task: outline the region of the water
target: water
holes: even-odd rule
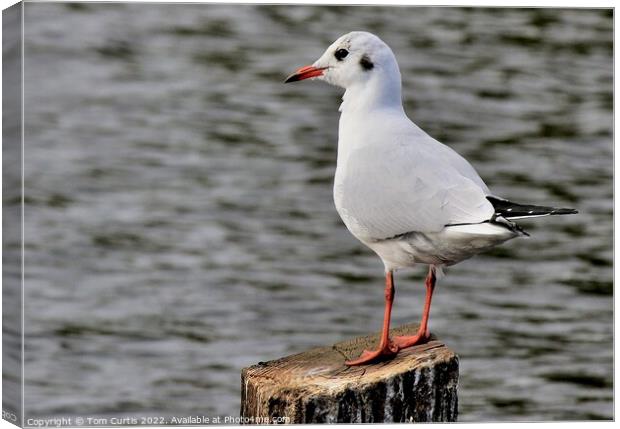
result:
[[[495,193],[518,201],[576,207],[580,215],[521,222],[533,237],[515,241],[452,268],[436,289],[430,329],[460,355],[460,421],[612,419],[612,12],[602,10],[224,6],[205,5],[25,4],[26,203],[26,413],[28,417],[75,415],[238,415],[239,372],[245,366],[379,329],[383,303],[382,265],[378,258],[349,235],[334,210],[331,193],[336,154],[339,90],[320,83],[282,85],[283,78],[294,69],[315,60],[336,37],[355,28],[379,33],[395,52],[403,72],[406,109],[418,125],[468,158]],[[422,308],[424,267],[398,273],[394,325],[417,321]]]

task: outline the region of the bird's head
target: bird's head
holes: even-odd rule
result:
[[[346,89],[356,85],[363,85],[373,78],[386,79],[396,79],[400,84],[400,75],[395,57],[388,45],[375,35],[367,32],[355,31],[339,37],[323,54],[320,58],[311,65],[300,68],[286,79],[285,83],[293,82],[311,78],[315,78]]]

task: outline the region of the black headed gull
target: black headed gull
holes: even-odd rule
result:
[[[285,80],[289,83],[312,77],[346,89],[340,111],[337,165],[333,192],[336,209],[350,232],[383,260],[386,275],[384,320],[379,347],[374,351],[365,351],[358,359],[346,362],[347,365],[360,365],[393,356],[401,349],[427,341],[430,336],[428,324],[432,296],[438,271],[444,266],[450,266],[516,237],[528,235],[512,221],[522,218],[578,213],[575,210],[513,203],[492,194],[470,163],[453,150],[429,136],[405,115],[401,97],[401,76],[394,52],[380,39],[371,33],[355,31],[337,39],[314,64],[299,69]],[[422,319],[417,333],[411,336],[389,337],[390,314],[394,296],[393,270],[428,263],[429,269],[426,279],[426,296]]]

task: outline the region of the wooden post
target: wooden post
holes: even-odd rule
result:
[[[433,336],[428,343],[401,350],[394,359],[371,365],[352,367],[345,366],[344,361],[356,357],[365,349],[374,349],[378,343],[379,335],[375,334],[342,342],[329,346],[315,348],[302,353],[251,366],[242,370],[241,420],[245,423],[320,423],[423,422],[456,421],[457,411],[458,356]],[[392,335],[411,335],[417,331],[417,325],[406,325],[391,330]]]

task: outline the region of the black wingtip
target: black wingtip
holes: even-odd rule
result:
[[[561,215],[576,214],[580,213],[578,211],[574,209],[564,208],[559,208],[554,210],[549,214],[554,215]]]
[[[578,214],[577,210],[570,208],[559,208],[547,206],[540,206],[515,203],[507,200],[491,196],[487,196],[487,200],[492,204],[495,210],[496,214],[502,216],[507,219],[513,219],[544,216],[551,215],[559,215]]]

